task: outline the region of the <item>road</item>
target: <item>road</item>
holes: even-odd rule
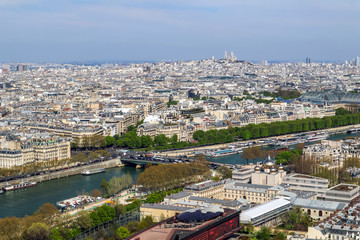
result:
[[[260,140],[267,140],[277,138],[283,138],[292,137],[296,134],[290,134],[286,135],[276,136],[266,138],[256,139],[245,141],[240,141],[223,144],[219,144],[200,147],[196,147],[184,149],[165,151],[163,151],[156,154],[158,155],[170,157],[182,156],[185,155],[190,156],[195,155],[200,152],[206,152],[204,151],[219,149],[224,148],[228,148],[230,144],[248,143],[253,142],[257,142]],[[356,125],[351,125],[334,128],[319,130],[315,131],[307,132],[308,133],[323,131],[327,131],[331,134],[339,133],[344,132],[352,128],[356,128],[360,127],[360,124]],[[258,144],[254,144],[254,146],[259,146],[268,145],[266,144],[262,144],[256,143]],[[300,133],[295,133],[298,134]]]

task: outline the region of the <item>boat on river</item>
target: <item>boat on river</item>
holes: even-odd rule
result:
[[[288,138],[278,139],[275,145],[274,143],[274,146],[281,146],[281,147],[285,146],[289,146],[298,144],[303,143],[306,141],[305,139],[296,137],[291,137],[293,138]]]
[[[100,173],[105,172],[105,169],[103,168],[97,168],[99,169],[94,169],[86,170],[82,171],[82,175],[91,175]]]
[[[219,157],[231,155],[237,154],[242,152],[244,150],[237,148],[233,148],[229,149],[226,149],[214,151],[210,151],[204,154],[207,156],[212,157]]]
[[[317,133],[313,135],[309,136],[308,135],[307,142],[312,142],[317,141],[324,140],[328,138],[329,138],[329,134],[326,132],[322,132],[324,133]]]
[[[24,182],[23,180],[23,182],[16,184],[12,185],[8,184],[4,187],[1,189],[4,191],[11,191],[23,188],[34,186],[38,183],[36,182]]]
[[[353,129],[349,129],[347,132],[347,134],[350,134],[360,132],[360,128],[351,128]]]

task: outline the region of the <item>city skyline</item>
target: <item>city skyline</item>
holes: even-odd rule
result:
[[[237,1],[229,0],[219,3],[215,1],[176,1],[168,2],[157,0],[150,3],[146,1],[123,1],[119,2],[111,0],[101,1],[46,1],[42,0],[16,1],[2,0],[0,4],[0,18],[4,35],[0,40],[0,62],[32,62],[137,61],[149,61],[207,59],[213,56],[217,59],[222,58],[225,50],[232,52],[241,60],[258,61],[266,59],[270,61],[304,61],[308,56],[314,61],[342,61],[354,59],[360,52],[358,41],[360,37],[360,31],[353,31],[360,27],[360,3],[354,0],[342,1],[288,1],[280,0],[268,2],[263,0],[247,1]]]

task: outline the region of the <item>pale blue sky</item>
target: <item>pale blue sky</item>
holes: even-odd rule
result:
[[[184,0],[33,0],[0,0],[0,62],[44,62],[49,61],[58,62],[97,60],[101,61],[128,60],[175,60],[202,59],[211,57],[222,58],[225,50],[234,52],[239,59],[250,60],[302,60],[308,57],[317,60],[348,60],[360,55],[360,0]]]

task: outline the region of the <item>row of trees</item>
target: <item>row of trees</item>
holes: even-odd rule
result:
[[[72,143],[71,144],[71,148],[78,149],[78,148],[93,149],[101,148],[106,147],[106,144],[105,137],[101,135],[95,134],[91,135],[87,135],[82,137],[83,138],[76,137],[74,138]]]
[[[163,191],[161,192],[157,191],[152,193],[148,195],[145,201],[145,203],[158,203],[163,201],[166,196],[177,193],[182,191],[182,188],[177,188],[179,189],[172,189],[168,191]]]
[[[278,154],[275,159],[275,163],[279,165],[279,164],[283,164],[294,163],[301,158],[302,154],[302,150],[300,149],[293,149],[295,150],[287,151],[283,151]]]
[[[311,221],[311,217],[299,207],[295,206],[293,209],[286,213],[281,217],[282,223],[285,228],[289,230],[303,231],[307,231],[309,224],[310,226]]]
[[[283,232],[281,232],[277,231],[273,232],[267,227],[261,227],[260,230],[256,231],[254,231],[255,229],[253,225],[249,224],[247,224],[243,229],[243,231],[241,232],[248,234],[247,236],[242,235],[240,239],[249,240],[247,239],[256,240],[285,240],[287,239],[287,235]]]
[[[6,240],[14,239],[37,240],[63,240],[72,239],[83,231],[103,223],[113,220],[126,212],[138,208],[141,204],[139,200],[137,200],[127,205],[116,205],[112,206],[104,205],[95,209],[90,213],[86,211],[82,211],[74,216],[64,215],[60,214],[58,209],[53,204],[47,203],[43,204],[34,214],[23,218],[11,217],[0,219],[0,238]],[[149,226],[154,223],[151,217],[147,217],[138,222],[130,222],[128,225],[124,226],[131,234],[141,230]],[[125,239],[118,234],[123,232],[116,227],[112,235],[118,239]]]
[[[346,114],[328,117],[299,119],[290,121],[283,121],[270,123],[252,124],[242,127],[236,127],[219,130],[220,131],[214,130],[205,131],[199,130],[194,132],[193,137],[196,140],[201,144],[210,144],[230,142],[235,138],[241,138],[245,140],[269,137],[274,136],[318,130],[360,123],[360,113],[353,114],[345,113]]]
[[[178,137],[176,134],[170,138],[167,138],[163,133],[153,138],[147,135],[139,136],[137,134],[135,126],[130,126],[127,132],[121,136],[117,135],[104,137],[99,135],[87,136],[82,139],[82,148],[99,148],[115,146],[133,149],[145,148],[149,150],[179,149],[199,145],[203,145],[225,143],[231,142],[240,138],[245,140],[269,137],[287,134],[303,132],[330,128],[360,123],[360,113],[352,114],[346,110],[341,108],[336,110],[336,116],[320,118],[314,118],[300,119],[289,121],[283,121],[270,123],[252,124],[242,127],[231,127],[231,123],[228,129],[224,129],[218,130],[214,129],[206,131],[200,130],[193,132],[193,139],[197,141],[197,143],[178,141]],[[73,148],[77,148],[81,145],[79,139],[75,139],[75,142],[71,143]]]
[[[113,196],[122,190],[131,186],[133,181],[133,180],[129,172],[125,175],[118,177],[115,176],[108,181],[110,182],[108,182],[104,179],[102,179],[102,182],[100,187],[102,191],[102,195],[105,197]]]
[[[154,137],[154,139],[150,136],[146,135],[138,136],[135,127],[126,133],[121,136],[115,135],[114,137],[110,136],[105,137],[107,147],[113,146],[129,148],[129,149],[150,148],[154,147],[156,149],[166,149],[171,147],[175,147],[179,143],[180,147],[188,144],[186,142],[180,143],[178,141],[178,137],[175,133],[171,138],[167,138],[163,133]]]
[[[302,156],[295,161],[291,162],[292,166],[289,166],[292,170],[296,172],[315,176],[327,179],[329,180],[329,186],[333,186],[337,184],[342,183],[360,184],[360,180],[356,178],[351,177],[350,173],[346,170],[348,168],[360,166],[360,160],[356,158],[349,158],[344,161],[344,166],[341,168],[336,168],[330,169],[319,165],[319,163],[326,161],[326,159],[318,159]]]
[[[161,191],[169,189],[178,188],[183,186],[186,184],[199,180],[199,177],[209,172],[208,162],[202,158],[199,158],[189,164],[184,163],[172,164],[161,164],[156,166],[152,166],[145,169],[145,171],[140,174],[137,180],[137,185],[143,185],[147,190],[154,191]]]

